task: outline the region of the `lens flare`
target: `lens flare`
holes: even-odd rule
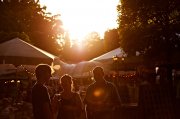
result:
[[[104,94],[104,90],[102,89],[98,89],[94,91],[94,96],[96,97],[100,97]]]

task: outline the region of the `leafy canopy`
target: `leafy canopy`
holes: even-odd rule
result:
[[[54,16],[49,13],[46,12],[46,7],[41,7],[39,3],[39,0],[1,0],[0,3],[0,34],[1,42],[4,41],[12,39],[14,37],[19,37],[23,39],[24,40],[28,41],[34,45],[38,47],[48,51],[54,54],[58,54],[61,47],[60,46],[57,41],[60,37],[63,32],[63,29],[61,28],[62,24],[63,23],[59,20],[58,15],[54,15]]]
[[[121,0],[121,4],[118,5],[117,10],[119,14],[118,19],[119,26],[120,40],[120,45],[129,56],[131,55],[135,55],[136,51],[139,51],[143,56],[152,57],[158,59],[171,57],[172,53],[180,50],[180,38],[179,40],[180,34],[180,5],[179,7],[180,1],[178,0]]]

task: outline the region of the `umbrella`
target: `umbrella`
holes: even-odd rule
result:
[[[0,46],[0,62],[2,63],[18,65],[36,65],[41,63],[50,64],[51,64],[56,57],[56,56],[53,55],[45,51],[30,44],[18,38],[17,38],[1,43]]]

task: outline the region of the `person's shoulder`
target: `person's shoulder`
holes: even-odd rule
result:
[[[117,90],[117,87],[115,86],[116,85],[111,82],[108,82],[107,80],[106,84],[108,89],[113,90]]]
[[[73,92],[71,93],[75,96],[78,96],[80,94],[77,92]]]
[[[33,87],[44,87],[42,84],[38,83],[36,83],[36,85],[35,83]]]
[[[38,87],[37,83],[33,85],[32,90],[36,90]]]
[[[48,89],[44,86],[39,84],[35,84],[32,88],[32,90],[46,90]]]
[[[115,86],[112,82],[106,81],[106,85],[113,87]]]
[[[58,100],[59,101],[62,97],[61,93],[58,93],[54,95],[53,100]]]
[[[87,88],[88,89],[92,88],[96,86],[96,82],[94,82],[90,84]]]
[[[70,99],[71,100],[74,102],[75,101],[76,102],[79,98],[80,97],[79,93],[76,92],[72,92]],[[59,99],[63,100],[61,99],[64,99],[60,94]]]

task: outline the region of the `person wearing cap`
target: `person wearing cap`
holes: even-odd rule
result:
[[[53,118],[52,113],[51,106],[51,102],[47,87],[45,85],[49,80],[51,76],[51,69],[49,65],[45,64],[40,64],[36,67],[35,72],[35,73],[37,80],[35,84],[32,89],[32,101],[33,109],[34,119],[51,119]]]

